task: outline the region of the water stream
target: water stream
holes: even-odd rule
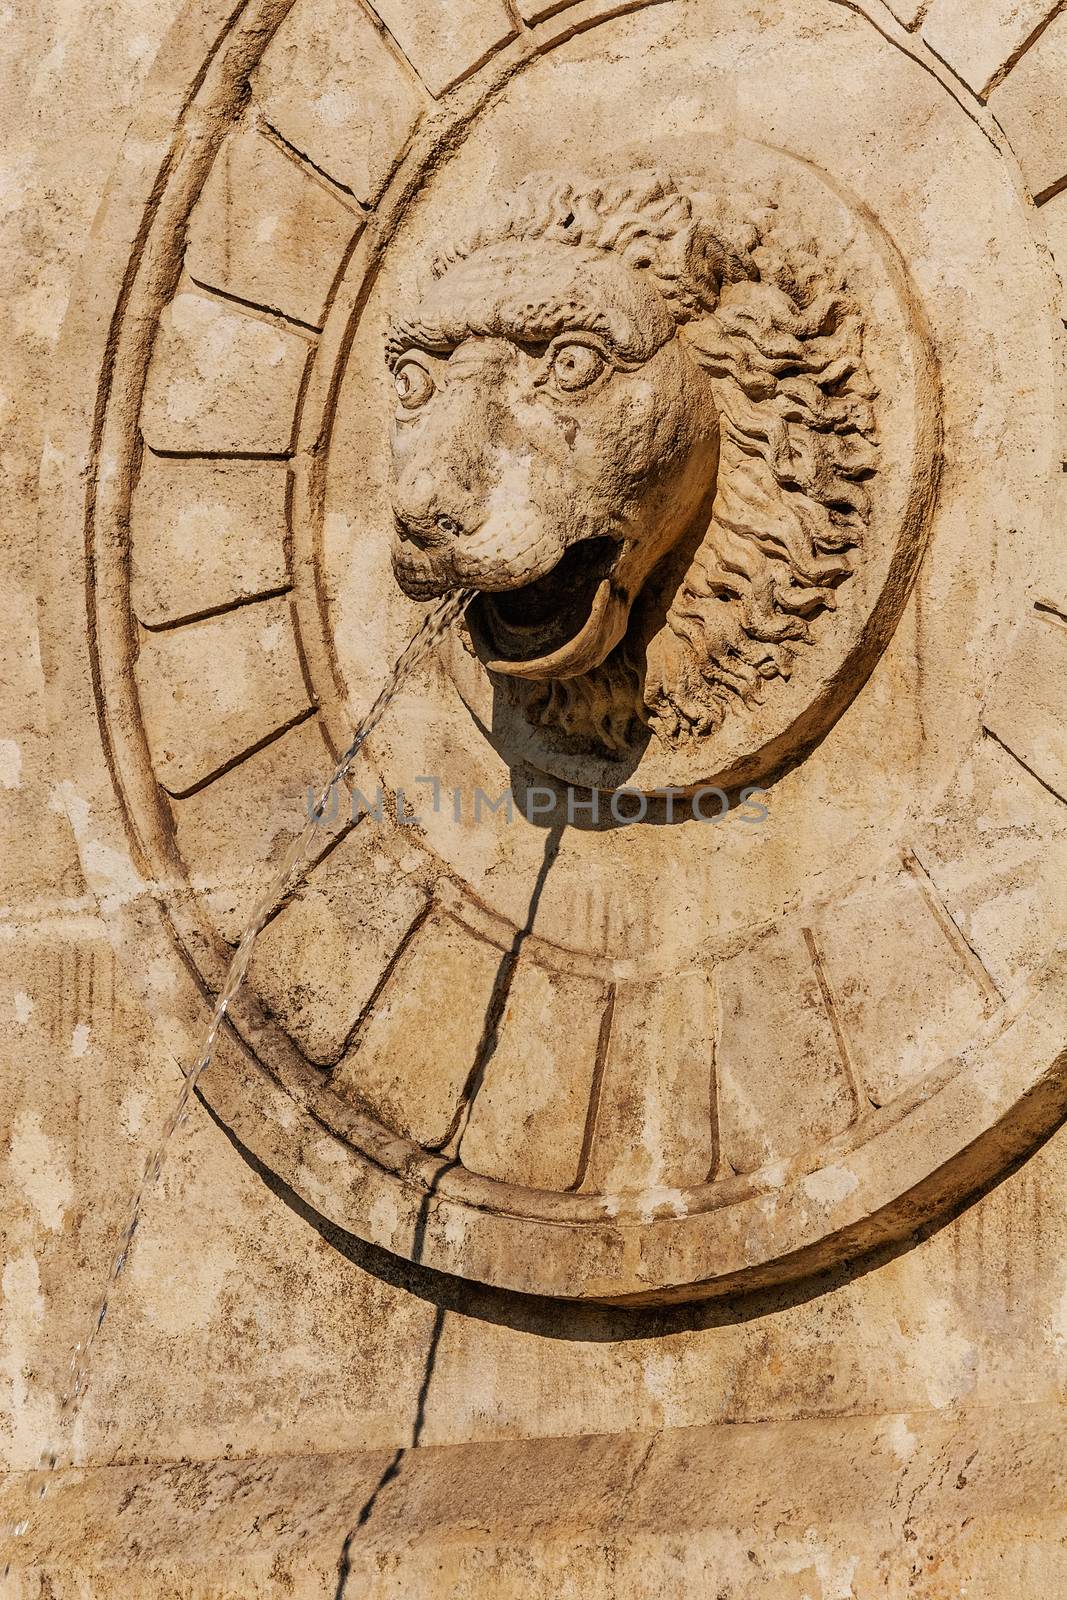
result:
[[[310,812],[304,829],[290,844],[278,868],[257,897],[247,926],[237,946],[216,999],[202,1047],[191,1069],[184,1075],[178,1095],[151,1151],[86,1334],[73,1348],[67,1380],[58,1405],[57,1435],[74,1426],[87,1390],[94,1347],[108,1312],[113,1293],[126,1265],[147,1197],[160,1176],[171,1141],[186,1118],[200,1078],[211,1063],[224,1020],[247,975],[259,933],[302,869],[311,863],[332,792],[345,781],[363,745],[410,674],[440,644],[471,598],[471,591],[458,591],[435,603],[397,659],[380,693],[354,730],[352,738]],[[36,1500],[43,1499],[61,1456],[57,1445],[42,1452]],[[11,1525],[8,1532],[15,1541],[24,1535],[29,1525],[28,1515]],[[5,1579],[10,1571],[10,1560],[3,1569]]]

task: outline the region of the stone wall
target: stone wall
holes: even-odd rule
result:
[[[1067,305],[1067,14],[1046,3],[741,4],[559,5],[298,2],[292,11],[63,4],[8,20],[4,232],[11,331],[1,419],[5,465],[2,981],[4,1519],[21,1517],[43,1447],[62,1459],[12,1556],[11,1593],[29,1596],[441,1595],[1000,1596],[1067,1585],[1061,1449],[1067,1334],[1060,1043],[1065,827],[1062,318]],[[381,324],[457,205],[564,152],[573,164],[614,116],[611,147],[692,150],[700,118],[810,159],[840,143],[851,184],[901,253],[939,386],[944,459],[925,553],[881,654],[771,793],[761,828],[563,831],[546,853],[546,827],[353,829],[268,925],[245,1010],[152,1192],[94,1356],[92,1386],[71,1436],[56,1402],[153,1143],[195,1050],[260,867],[302,823],[306,792],[411,623],[357,536],[386,513],[375,431]],[[485,740],[468,656],[409,687],[373,756],[390,785],[433,770],[493,793],[546,757]],[[698,1219],[686,1142],[669,1131],[706,1036],[686,987],[705,961],[718,986],[713,1117],[700,1180],[731,1183]],[[451,1189],[431,1132],[442,1059],[461,1061],[499,998],[466,1150],[478,1189]],[[611,1209],[583,1236],[585,1195],[616,1201],[648,1243],[618,1265]],[[204,463],[220,522],[189,521],[180,474]],[[133,423],[117,418],[143,345],[148,398]],[[596,1084],[597,1115],[558,1065],[573,1056]],[[303,376],[324,350],[349,387]],[[625,112],[669,97],[669,110],[642,130]],[[834,1120],[842,1070],[862,1106]],[[134,598],[112,605],[108,561]],[[415,975],[385,994],[408,950]],[[126,510],[100,520],[128,477]],[[886,446],[908,430],[887,411]]]

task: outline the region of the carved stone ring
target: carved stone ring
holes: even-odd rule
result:
[[[808,29],[799,6],[760,13],[664,2],[510,7],[470,55],[429,66],[420,36],[395,50],[359,6],[326,24],[318,7],[250,0],[202,61],[177,44],[141,116],[71,316],[64,402],[46,457],[49,672],[72,763],[63,794],[89,878],[172,1055],[188,1062],[253,899],[432,596],[471,586],[465,625],[407,686],[372,738],[305,881],[273,911],[203,1095],[238,1147],[317,1214],[394,1255],[512,1293],[634,1303],[743,1292],[846,1260],[946,1214],[1055,1124],[1067,1104],[1062,1061],[1065,815],[1061,733],[1067,645],[1055,495],[1061,491],[1054,273],[1015,159],[986,110],[844,6]],[[730,804],[713,826],[661,798],[721,786]],[[633,824],[592,803],[623,786],[648,805]],[[762,787],[762,821],[732,802],[746,785]]]

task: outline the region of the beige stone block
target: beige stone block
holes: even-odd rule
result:
[[[1040,218],[1045,228],[1049,246],[1060,276],[1062,293],[1061,303],[1061,314],[1067,322],[1067,189],[1049,199],[1040,209]]]
[[[1067,617],[1052,609],[1036,610],[1022,625],[985,708],[984,725],[1002,744],[1006,745],[1023,764],[1060,797],[1067,797],[1067,719],[1063,716],[1067,700]]]
[[[599,1192],[696,1186],[708,1180],[716,1166],[715,1003],[714,981],[709,971],[696,971],[650,983],[617,984],[589,1168],[584,1187]]]
[[[423,97],[411,74],[399,62],[362,6],[351,0],[297,0],[252,77],[255,99],[267,122],[309,163],[363,204],[375,200],[400,156],[420,113]]]
[[[923,39],[977,94],[983,94],[1055,10],[1054,0],[933,0],[926,13],[922,29]]]
[[[1062,1533],[1064,1407],[1053,1398],[1043,1405],[896,1409],[880,1416],[805,1417],[792,1420],[537,1439],[508,1438],[406,1450],[310,1450],[300,1455],[183,1462],[163,1468],[138,1462],[61,1474],[48,1505],[32,1506],[30,1535],[15,1559],[16,1600],[41,1595],[30,1552],[37,1551],[54,1600],[146,1600],[147,1595],[219,1593],[257,1600],[318,1600],[325,1594],[380,1600],[671,1600],[684,1596],[730,1600],[960,1600],[1061,1595],[1067,1582],[1067,1550]],[[0,1499],[4,1515],[13,1516],[28,1485],[16,1477]],[[818,1354],[824,1357],[841,1336],[836,1327]],[[555,1360],[566,1341],[547,1340]]]
[[[1003,994],[1010,995],[1047,959],[1067,916],[1067,806],[1006,746],[992,736],[985,738],[916,836],[915,848],[947,910]]]
[[[465,1166],[474,1172],[531,1187],[563,1190],[578,1183],[587,1137],[594,1116],[601,1036],[609,992],[598,982],[547,969],[521,957],[510,981],[503,1010],[458,1152]]]
[[[179,294],[164,313],[151,362],[142,414],[142,434],[150,449],[195,453],[283,455],[291,449],[296,396],[309,354],[308,338],[203,294],[187,292]]]
[[[37,905],[44,885],[46,899],[77,898],[85,889],[74,838],[62,808],[45,800],[53,773],[53,753],[48,740],[39,732],[19,724],[10,713],[0,739],[0,919],[25,915],[25,908]],[[13,675],[5,659],[0,658],[0,681],[10,685]],[[22,642],[16,633],[7,643],[12,655]]]
[[[375,0],[375,9],[432,94],[436,96],[472,72],[518,31],[503,0],[450,0],[446,7],[433,0]]]
[[[737,1172],[749,1172],[769,1162],[791,1156],[845,1128],[856,1113],[857,1101],[835,1032],[832,997],[825,995],[814,953],[799,926],[791,925],[765,933],[752,946],[722,964],[718,972],[721,1024],[716,1058],[718,1062],[722,1153]]]
[[[247,605],[223,615],[162,632],[142,631],[136,673],[150,749],[160,783],[173,795],[187,794],[307,713],[309,703],[286,599],[273,599]]]
[[[171,802],[177,846],[191,868],[193,883],[211,920],[228,943],[236,944],[247,925],[256,896],[276,871],[289,844],[307,821],[308,789],[317,797],[334,765],[317,720],[309,718],[293,727],[192,794]],[[346,816],[341,811],[335,822],[323,829],[311,854],[313,859],[335,847]]]
[[[528,25],[535,28],[538,48],[548,48],[574,36],[597,28],[600,24],[645,8],[670,7],[676,0],[518,0],[517,7],[519,14]]]
[[[1067,12],[1060,12],[991,95],[989,101],[1021,164],[1025,180],[1032,194],[1039,197],[1067,177]]]
[[[231,134],[211,169],[210,177],[190,219],[185,266],[194,281],[316,329],[320,328],[334,274],[361,222],[355,208],[316,172],[266,134],[245,123]]]
[[[916,857],[911,856],[893,883],[838,902],[812,924],[828,983],[838,1008],[842,1038],[860,1083],[875,1105],[884,1105],[966,1044],[1000,996],[948,913]]]
[[[437,912],[417,927],[382,975],[382,986],[371,1002],[367,1018],[350,1049],[331,1075],[331,1084],[346,1100],[369,1109],[389,1127],[432,1149],[444,1144],[457,1121],[466,1089],[478,1067],[492,1021],[492,1006],[505,962],[505,952],[479,938],[448,917]]]
[[[144,452],[131,513],[131,598],[136,617],[149,628],[170,624],[283,588],[290,582],[286,550],[286,467],[283,463],[255,461],[214,461],[201,458],[163,458]]]
[[[366,817],[335,849],[266,928],[257,945],[250,976],[252,986],[310,1060],[320,1066],[331,1065],[338,1059],[399,946],[428,902],[417,885],[396,876],[378,853],[374,820]]]

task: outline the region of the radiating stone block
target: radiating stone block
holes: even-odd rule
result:
[[[843,1129],[857,1112],[855,1098],[815,959],[800,927],[791,925],[765,933],[752,946],[722,964],[718,971],[721,1017],[717,1055],[720,1090],[722,1148],[735,1170],[749,1172],[768,1162],[795,1154]]]
[[[327,1066],[336,1060],[395,954],[427,900],[417,885],[397,876],[379,853],[375,822],[365,818],[314,871],[305,885],[268,925],[258,944],[249,981],[311,1061]]]
[[[142,623],[154,628],[281,588],[288,582],[285,536],[286,467],[283,463],[255,461],[213,461],[200,458],[160,458],[145,452],[133,501],[131,543],[131,593],[134,612]]]
[[[505,954],[443,914],[434,914],[413,932],[412,937],[382,974],[382,986],[352,1047],[332,1073],[331,1084],[346,1100],[368,1108],[388,1126],[430,1148],[445,1142],[461,1111],[464,1092],[478,1063],[491,1025],[491,1009]]]
[[[922,37],[976,93],[982,93],[1055,10],[1054,0],[933,0],[924,17]]]
[[[1060,11],[990,97],[989,104],[999,120],[1019,160],[1030,192],[1039,197],[1067,177],[1067,12]]]
[[[398,59],[365,10],[351,0],[298,0],[264,56],[253,78],[254,95],[264,118],[304,158],[360,202],[374,201],[397,161],[426,101],[413,75]]]
[[[1067,806],[1004,745],[992,736],[984,738],[916,837],[916,849],[943,903],[1002,993],[1008,997],[1046,960],[1067,921]]]
[[[286,848],[303,828],[307,817],[309,788],[317,795],[334,764],[316,718],[307,718],[188,797],[171,801],[177,845],[184,859],[192,865],[192,884],[200,894],[210,919],[229,943],[237,943],[247,925],[255,898],[276,871]],[[312,859],[335,846],[344,819],[339,816],[335,825],[323,829],[311,854]]]
[[[200,453],[282,455],[291,449],[297,393],[309,354],[308,338],[246,313],[206,294],[183,292],[176,297],[164,313],[151,362],[141,420],[144,442],[156,450]]]
[[[272,737],[307,711],[309,704],[287,600],[275,599],[246,605],[228,613],[158,633],[142,632],[136,674],[150,748],[159,782],[174,796],[186,793]]]
[[[566,1189],[578,1180],[587,1131],[595,1115],[599,1041],[609,992],[594,980],[551,971],[521,957],[508,989],[497,1032],[460,1146],[461,1160],[472,1171],[535,1188]]]
[[[890,883],[880,883],[876,889],[837,902],[812,923],[841,1024],[861,1084],[874,1104],[884,1105],[962,1047],[971,1039],[999,996],[916,859]]]
[[[450,0],[446,6],[432,0],[375,0],[375,9],[427,87],[436,96],[477,68],[499,47],[515,36],[516,26],[502,0]]]
[[[1067,719],[1064,714],[1067,703],[1067,618],[1052,610],[1035,611],[1022,625],[985,709],[984,725],[1058,795],[1067,797]]]
[[[617,986],[588,1172],[583,1188],[603,1192],[695,1186],[707,1181],[715,1164],[717,1105],[715,1077],[715,991],[710,971],[683,973],[651,983],[621,983]]]
[[[343,0],[298,0],[273,39],[253,78],[253,92],[263,116],[308,163],[366,206],[374,202],[400,157],[427,100],[413,73],[396,55],[362,6]]]
[[[246,122],[230,136],[213,165],[208,181],[190,220],[185,265],[194,281],[316,328],[321,325],[331,284],[361,223],[354,206],[307,165],[268,136]]]

